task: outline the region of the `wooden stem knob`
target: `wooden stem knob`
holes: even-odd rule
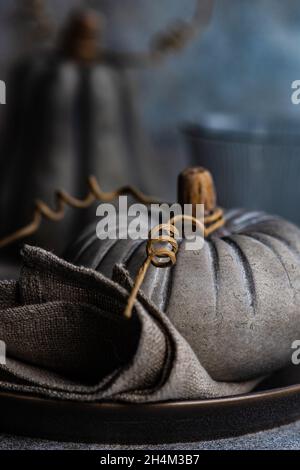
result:
[[[98,44],[98,39],[101,28],[101,16],[92,11],[84,11],[82,12],[77,12],[72,15],[66,25],[62,33],[61,48],[63,55],[74,60],[88,61],[92,61],[96,59],[99,47]]]
[[[212,213],[216,207],[216,195],[215,188],[212,176],[210,172],[204,168],[200,167],[196,167],[192,168],[188,168],[181,173],[178,178],[178,201],[182,206],[185,204],[191,204],[195,206],[198,204],[204,204],[206,215]],[[193,209],[193,215],[196,216],[196,209]]]

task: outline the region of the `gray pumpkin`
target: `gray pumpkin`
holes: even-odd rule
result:
[[[74,196],[81,197],[85,195],[87,177],[94,173],[104,189],[109,190],[128,183],[136,185],[141,182],[140,157],[145,155],[145,144],[134,105],[132,80],[122,63],[112,57],[104,57],[102,62],[95,59],[97,51],[97,25],[94,16],[81,14],[72,18],[63,37],[59,50],[41,53],[18,64],[14,69],[8,82],[6,127],[0,142],[1,149],[0,166],[0,230],[2,237],[31,221],[35,199],[40,199],[53,206],[55,189],[64,189]],[[45,223],[34,242],[60,252],[82,223],[86,215],[82,213],[81,218],[70,213],[59,228]],[[81,50],[82,41],[87,48]]]
[[[181,241],[176,265],[172,268],[162,269],[151,266],[142,287],[145,294],[166,313],[191,346],[203,365],[214,379],[222,381],[246,380],[267,374],[288,364],[291,360],[291,346],[294,340],[300,338],[300,230],[292,224],[278,217],[258,212],[246,212],[242,210],[225,211],[225,227],[205,240],[203,249],[196,251],[186,251],[186,240]],[[69,251],[68,259],[76,264],[93,268],[109,277],[113,277],[113,269],[116,264],[123,264],[134,279],[145,258],[146,243],[142,241],[124,240],[109,240],[101,241],[96,237],[95,225],[91,225],[81,236]]]

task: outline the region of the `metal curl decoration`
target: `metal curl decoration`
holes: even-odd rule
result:
[[[56,191],[55,196],[55,208],[53,209],[44,202],[40,200],[36,200],[32,221],[27,225],[19,229],[13,233],[5,237],[0,240],[0,250],[18,241],[33,235],[38,231],[43,219],[46,219],[55,222],[63,220],[67,206],[78,209],[88,209],[95,201],[104,202],[109,202],[122,195],[130,195],[140,202],[148,205],[159,201],[145,195],[137,189],[128,185],[111,192],[104,192],[101,188],[95,176],[91,176],[88,180],[89,191],[85,198],[81,199],[76,198],[70,195],[66,191],[60,190]]]
[[[151,264],[158,268],[165,268],[170,267],[176,264],[179,247],[178,242],[175,237],[178,236],[179,232],[175,225],[179,221],[189,220],[194,223],[204,236],[207,237],[224,226],[225,222],[223,210],[217,207],[214,212],[204,218],[204,224],[193,216],[185,215],[179,215],[171,219],[168,224],[161,224],[156,226],[150,230],[147,245],[147,256],[137,275],[124,312],[124,316],[129,319],[131,318],[134,305],[139,291],[142,285],[148,270]]]

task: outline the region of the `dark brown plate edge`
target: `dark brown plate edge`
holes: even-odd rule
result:
[[[268,390],[259,391],[241,395],[212,399],[162,402],[141,404],[115,403],[109,402],[101,403],[66,401],[10,392],[0,392],[0,429],[2,433],[68,442],[85,442],[106,444],[147,444],[206,441],[239,436],[250,433],[270,429],[293,422],[300,418],[300,384]]]

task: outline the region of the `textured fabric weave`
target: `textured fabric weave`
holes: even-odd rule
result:
[[[123,314],[131,282],[127,272],[120,266],[116,266],[114,276],[116,283],[91,270],[74,266],[39,248],[26,247],[23,252],[23,267],[18,281],[0,282],[0,339],[7,344],[7,364],[0,367],[0,389],[26,392],[37,395],[67,400],[94,401],[153,402],[157,401],[208,398],[238,394],[248,392],[256,385],[257,381],[234,383],[215,382],[202,366],[189,345],[167,318],[145,296],[139,296],[131,320],[126,319]]]

